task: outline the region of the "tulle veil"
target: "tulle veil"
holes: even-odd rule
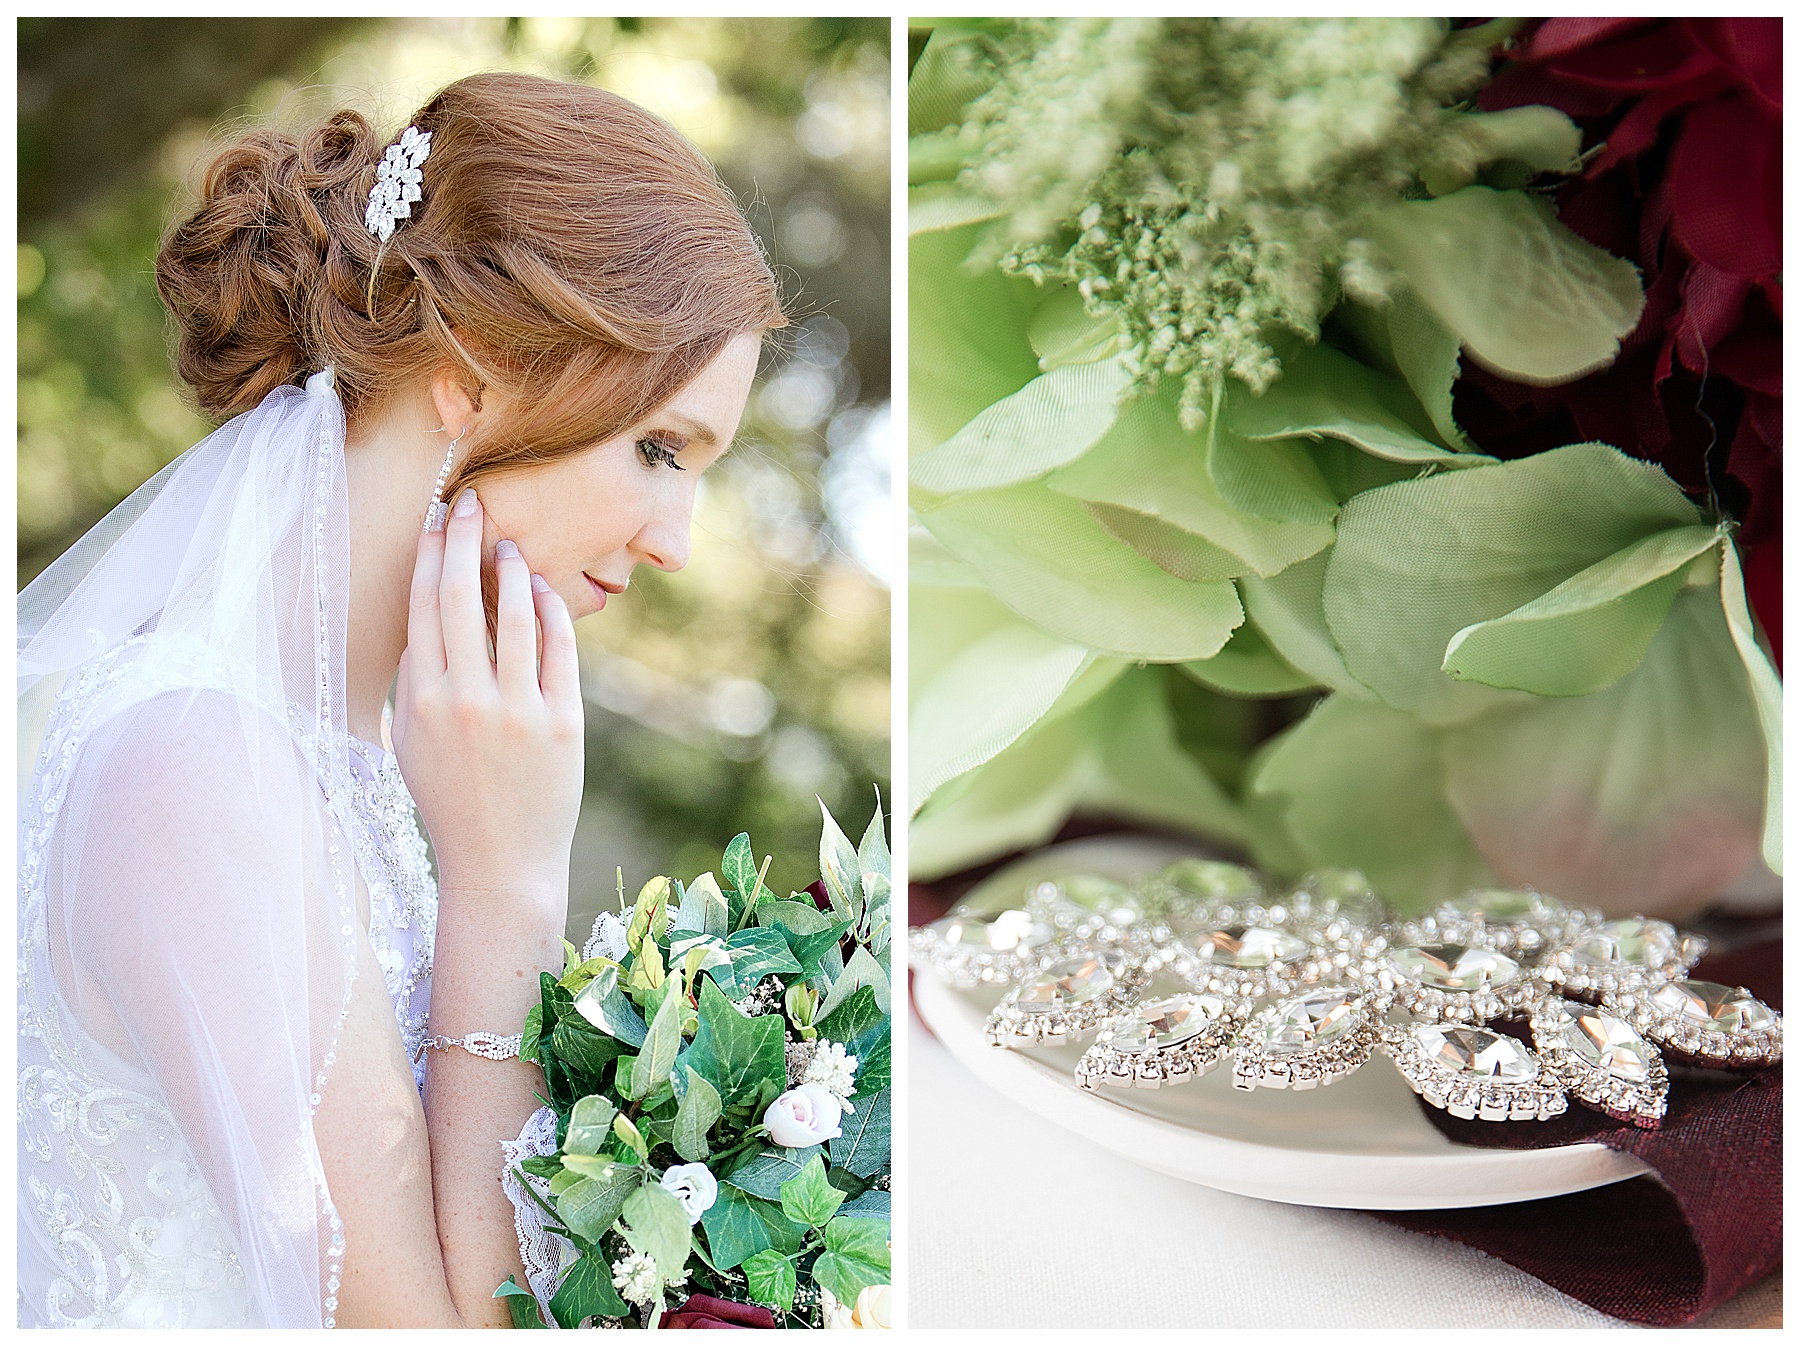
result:
[[[335,1308],[344,1240],[312,1133],[356,969],[359,890],[349,835],[350,745],[345,716],[349,535],[342,408],[329,369],[228,421],[132,495],[19,595],[18,700],[21,758],[19,955],[19,1278],[21,1322],[29,1324],[330,1326]]]

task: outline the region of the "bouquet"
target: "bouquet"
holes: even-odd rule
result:
[[[1694,912],[1758,863],[1780,871],[1781,692],[1761,574],[1778,576],[1779,307],[1779,24],[1753,20],[1498,20],[1470,25],[1414,18],[952,19],[915,32],[910,91],[911,874],[926,879],[1045,841],[1077,810],[1208,836],[1284,876],[1331,864],[1359,868],[1404,911],[1473,887],[1532,885],[1579,903],[1676,917]],[[1731,199],[1755,206],[1742,228],[1722,228],[1716,149],[1734,146]]]
[[[512,1173],[565,1249],[549,1308],[558,1325],[741,1326],[886,1326],[890,1263],[891,865],[879,803],[859,846],[853,846],[824,807],[818,885],[782,899],[765,886],[747,833],[727,845],[718,868],[687,883],[654,877],[618,913],[602,912],[584,951],[569,950],[563,975],[542,974],[542,997],[525,1024],[521,1056],[542,1065],[557,1152],[523,1160]],[[510,1278],[501,1288],[518,1326],[544,1327],[536,1295]]]

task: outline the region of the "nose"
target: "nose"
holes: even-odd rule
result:
[[[651,517],[633,539],[630,548],[639,560],[667,572],[679,571],[688,563],[691,553],[691,519],[692,503],[689,499]]]

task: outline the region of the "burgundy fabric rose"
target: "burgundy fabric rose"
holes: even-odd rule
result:
[[[1559,18],[1543,21],[1522,38],[1478,101],[1488,111],[1540,102],[1563,110],[1581,125],[1591,163],[1556,193],[1560,217],[1575,233],[1639,265],[1647,288],[1645,313],[1611,368],[1559,388],[1529,388],[1469,366],[1457,389],[1458,419],[1481,449],[1509,459],[1577,440],[1599,439],[1661,466],[1696,499],[1714,498],[1738,521],[1756,613],[1775,641],[1779,627],[1779,566],[1773,555],[1780,536],[1782,351],[1781,222],[1781,20],[1777,18]]]
[[[815,904],[820,910],[829,913],[833,910],[823,879],[815,881],[804,890],[813,900]]]
[[[762,1306],[730,1301],[704,1294],[691,1295],[678,1309],[665,1314],[660,1321],[662,1329],[773,1329],[776,1325],[770,1310]]]

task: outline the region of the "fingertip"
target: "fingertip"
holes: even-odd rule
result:
[[[531,587],[534,594],[541,595],[551,591],[551,587],[542,576],[534,572],[530,578]]]

